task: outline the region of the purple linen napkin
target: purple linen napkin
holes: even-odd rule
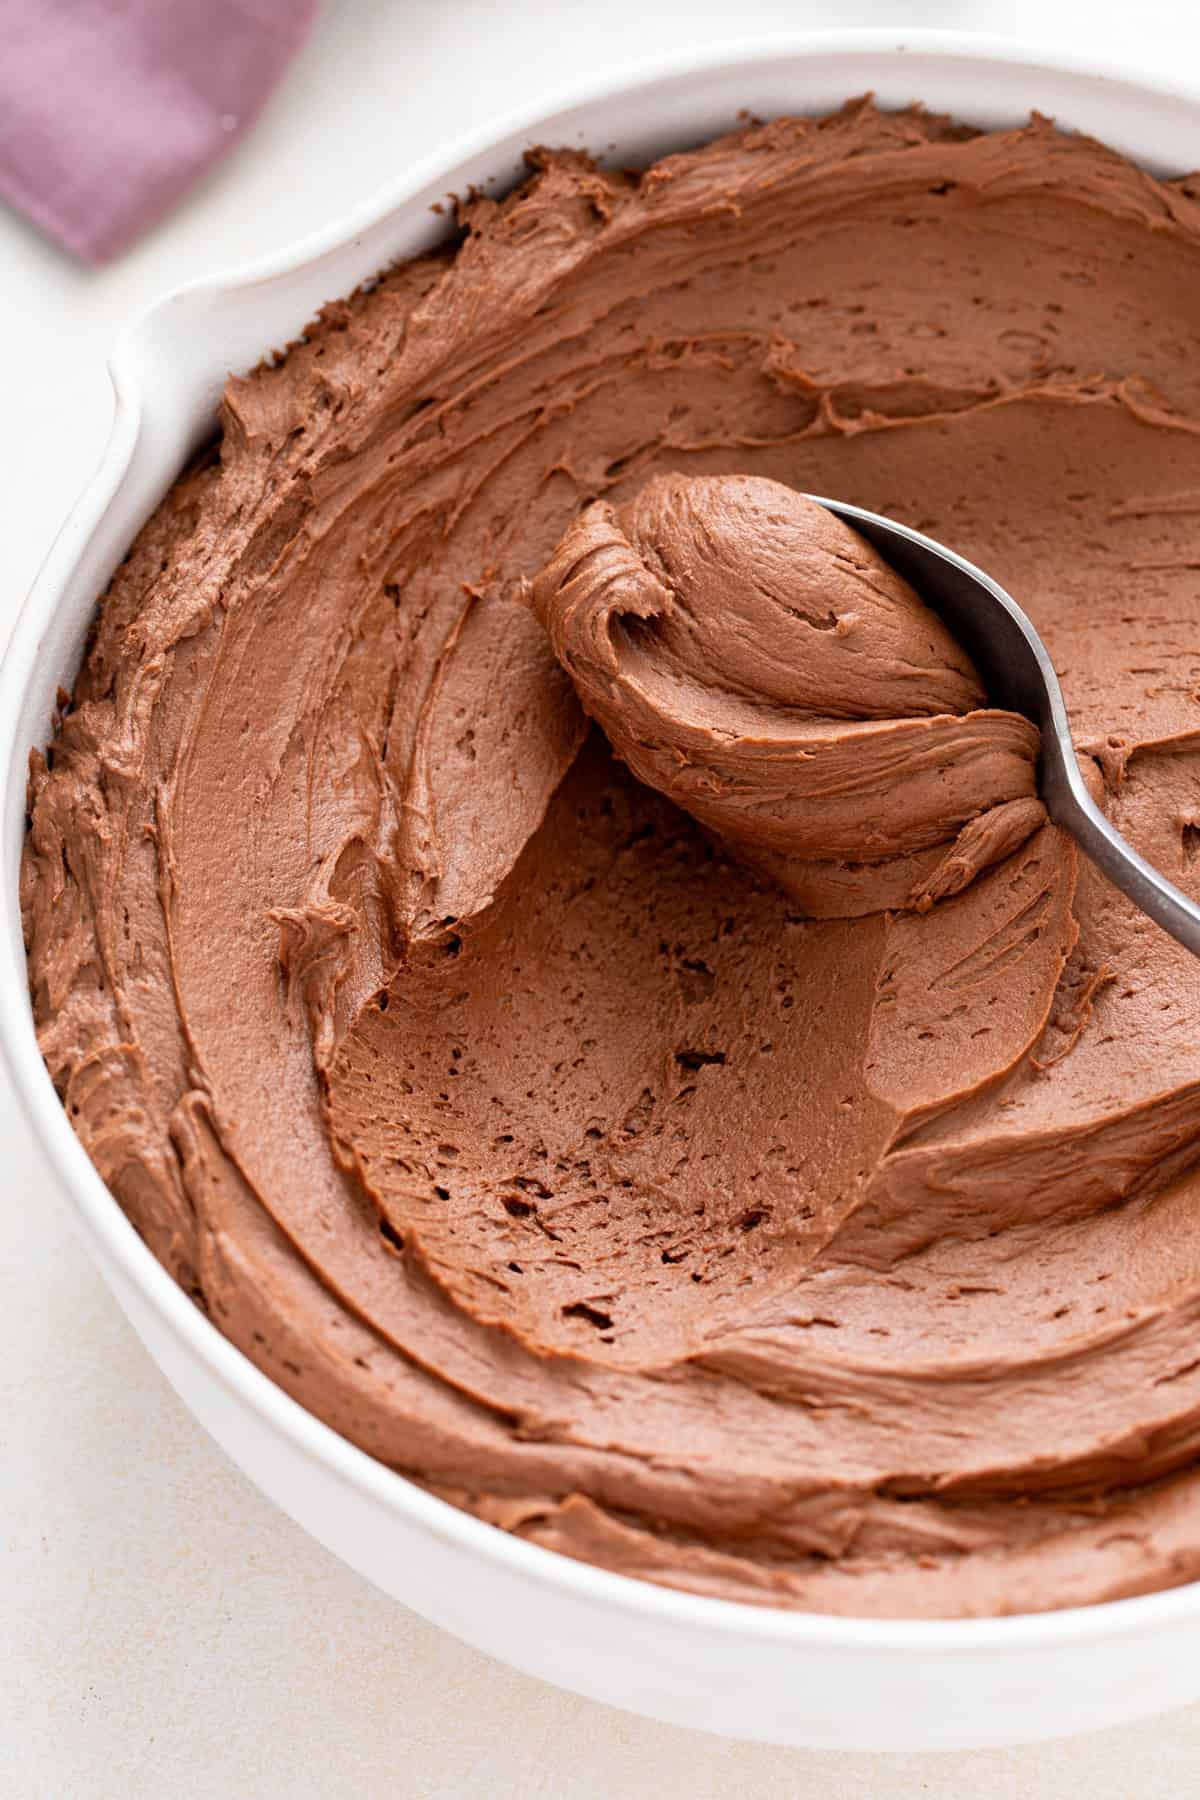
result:
[[[96,264],[112,256],[170,206],[251,124],[311,25],[317,0],[0,0],[0,195],[75,254]]]

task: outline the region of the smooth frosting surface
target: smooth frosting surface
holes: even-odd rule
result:
[[[330,308],[284,360],[228,384],[219,445],[174,486],[116,574],[48,759],[34,759],[23,889],[32,992],[45,1056],[75,1129],[140,1232],[215,1323],[292,1394],[367,1450],[454,1502],[536,1542],[632,1575],[736,1599],[849,1613],[941,1615],[1051,1608],[1169,1585],[1200,1574],[1200,969],[1031,814],[1029,734],[986,710],[955,647],[848,569],[870,669],[841,695],[832,650],[814,695],[774,644],[791,629],[746,590],[741,658],[711,706],[820,718],[824,743],[903,719],[990,767],[965,819],[1019,804],[1021,831],[961,844],[963,799],[938,808],[900,782],[875,807],[840,794],[819,840],[771,839],[792,891],[719,842],[745,828],[680,779],[639,782],[589,724],[529,595],[575,519],[676,554],[681,476],[836,495],[923,528],[991,570],[1030,610],[1057,663],[1094,790],[1132,840],[1192,893],[1200,893],[1200,189],[1154,178],[1043,121],[995,135],[858,101],[826,121],[758,125],[637,174],[603,172],[575,153],[538,153],[520,192],[466,207],[461,242]],[[710,624],[690,643],[662,612],[635,631],[639,679],[695,689]],[[969,879],[929,882],[956,852]],[[916,630],[919,680],[897,667]]]

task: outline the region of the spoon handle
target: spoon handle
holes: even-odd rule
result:
[[[948,624],[983,675],[992,703],[1026,715],[1040,727],[1042,742],[1039,789],[1051,818],[1069,833],[1108,879],[1157,924],[1195,955],[1200,955],[1200,907],[1143,858],[1094,803],[1080,772],[1065,703],[1053,663],[1033,624],[1009,593],[978,567],[923,533],[861,508],[817,495],[808,495],[862,534]]]
[[[1200,907],[1153,866],[1124,837],[1098,807],[1087,790],[1074,759],[1068,764],[1061,755],[1049,754],[1043,758],[1041,790],[1050,818],[1067,830],[1102,873],[1157,924],[1195,955],[1200,955]]]

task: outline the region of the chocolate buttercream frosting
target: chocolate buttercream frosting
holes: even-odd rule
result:
[[[533,1542],[632,1576],[737,1600],[842,1613],[937,1616],[1047,1609],[1163,1587],[1200,1573],[1200,965],[1104,882],[1038,810],[1031,728],[989,707],[970,666],[909,590],[796,498],[826,492],[920,527],[987,568],[1027,606],[1059,667],[1085,769],[1102,804],[1144,854],[1200,896],[1200,187],[1156,178],[1043,120],[999,134],[856,101],[829,119],[756,125],[638,173],[604,171],[577,153],[537,152],[519,191],[464,207],[457,241],[328,309],[285,357],[227,385],[218,444],[172,487],[111,582],[76,686],[31,777],[22,905],[41,1048],[74,1127],[138,1231],[218,1328],[315,1414],[425,1488]]]
[[[1035,789],[1038,730],[1020,715],[992,710],[971,662],[936,616],[862,537],[814,501],[763,477],[659,475],[620,509],[598,500],[573,523],[531,591],[531,602],[584,706],[633,773],[686,809],[747,860],[772,875],[814,917],[850,916],[909,905],[922,911],[1013,851],[1046,819]]]

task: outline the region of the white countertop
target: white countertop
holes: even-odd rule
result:
[[[0,1797],[4,1800],[304,1800],[310,1796],[482,1796],[489,1800],[582,1800],[591,1796],[822,1796],[824,1800],[1061,1800],[1172,1800],[1200,1790],[1200,1707],[1134,1728],[1029,1749],[938,1757],[807,1754],[736,1743],[648,1723],[546,1687],[469,1651],[375,1591],[300,1532],[235,1471],[178,1402],[137,1341],[74,1237],[67,1211],[8,1094],[0,1089]],[[83,272],[16,219],[0,212],[0,320],[5,348],[0,476],[0,644],[61,518],[98,458],[110,419],[105,353],[118,327],[163,288],[268,251],[333,218],[429,144],[581,79],[673,47],[813,26],[969,29],[1115,51],[1134,68],[1189,69],[1200,54],[1200,14],[1192,0],[1149,0],[1120,12],[1083,0],[931,0],[903,7],[874,0],[687,0],[687,4],[565,0],[326,0],[316,33],[256,130],[167,222],[111,269]]]

